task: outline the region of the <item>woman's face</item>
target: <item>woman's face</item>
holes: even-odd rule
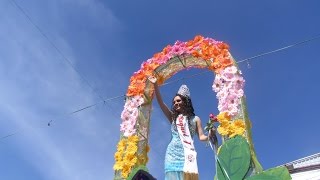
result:
[[[180,96],[175,96],[173,100],[173,106],[176,111],[181,113],[183,110],[183,103],[182,105],[183,102]]]

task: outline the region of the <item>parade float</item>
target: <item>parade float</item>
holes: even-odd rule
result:
[[[147,172],[148,154],[150,148],[148,144],[150,120],[154,90],[153,84],[147,80],[149,76],[153,76],[157,77],[159,86],[175,74],[182,70],[192,68],[198,68],[210,70],[216,75],[212,86],[213,93],[214,91],[218,100],[218,106],[219,114],[208,122],[206,128],[208,130],[215,124],[221,137],[221,145],[213,148],[214,149],[216,165],[216,175],[211,179],[224,180],[238,180],[243,179],[247,180],[276,179],[282,180],[291,179],[290,175],[286,167],[277,167],[266,170],[263,169],[256,155],[252,140],[251,127],[251,123],[247,111],[246,102],[244,94],[244,79],[239,69],[235,60],[229,51],[229,47],[226,43],[209,38],[205,38],[200,35],[189,41],[185,42],[178,41],[171,45],[166,46],[163,50],[141,64],[141,68],[131,76],[126,96],[124,108],[121,114],[120,135],[120,139],[117,145],[117,150],[114,155],[115,161],[113,168],[115,172],[114,179],[118,180],[127,179],[132,179],[138,172],[142,171]]]

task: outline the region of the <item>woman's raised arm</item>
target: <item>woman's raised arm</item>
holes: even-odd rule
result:
[[[162,98],[157,82],[157,78],[153,76],[149,76],[151,77],[148,77],[149,81],[154,84],[156,98],[159,105],[161,109],[171,124],[172,120],[172,113],[171,111],[163,101]]]

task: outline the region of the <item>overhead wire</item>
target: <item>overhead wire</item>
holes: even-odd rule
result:
[[[11,0],[11,1],[25,16],[29,21],[39,32],[49,43],[60,55],[65,62],[77,73],[80,77],[92,90],[100,99],[101,101],[81,108],[76,110],[69,113],[67,114],[70,115],[75,114],[85,110],[96,106],[101,103],[107,104],[110,108],[112,107],[106,103],[106,102],[123,97],[125,97],[125,95],[121,95],[105,99],[97,92],[85,77],[85,76],[81,74],[71,62],[55,44],[41,29],[31,18],[15,0]],[[245,62],[249,63],[249,60],[255,59],[263,56],[271,54],[288,49],[292,47],[312,41],[320,38],[320,34],[316,36],[287,46],[278,49],[266,52],[238,61],[236,62],[239,63]],[[192,78],[206,73],[211,71],[205,71],[199,73],[188,76],[183,77],[163,84],[163,86],[166,85],[170,84],[183,80]],[[5,136],[1,137],[0,141],[1,140],[8,138],[15,135],[19,133],[19,131],[17,131],[17,132],[9,134]],[[50,126],[53,120],[48,121],[48,126]],[[113,109],[111,112],[114,113]],[[155,153],[158,154],[158,152]]]
[[[243,62],[247,62],[260,57],[274,53],[285,50],[286,49],[292,48],[292,47],[306,43],[320,38],[320,35],[317,35],[313,37],[305,40],[304,40],[288,45],[284,47],[278,48],[278,49],[262,53],[254,56],[237,61],[238,64]],[[105,99],[103,99],[100,101],[96,103],[80,108],[67,114],[67,115],[71,115],[82,111],[96,106],[101,103],[105,103],[108,101],[114,100],[119,98],[123,98],[127,96],[125,95],[118,95],[120,96],[116,96]],[[163,86],[177,82],[183,80],[188,79],[201,75],[205,73],[212,72],[210,71],[206,71],[198,73],[192,75],[183,77],[163,84],[161,85]],[[14,133],[1,137],[1,139],[7,138],[16,134],[18,132]],[[47,123],[49,124],[53,121],[51,120]],[[13,1],[15,0],[11,0]]]
[[[107,101],[112,99],[117,98],[117,96],[112,98],[104,99],[101,95],[101,94],[96,91],[94,87],[90,84],[86,77],[78,70],[64,54],[46,34],[33,20],[28,14],[15,0],[11,0],[10,2],[25,16],[29,23],[31,23],[36,29],[48,42],[58,53],[67,64],[70,67],[76,72],[85,84],[87,84],[88,87],[92,89],[93,93],[94,93],[99,97],[101,101],[98,102],[91,105],[86,106],[69,113],[66,115],[71,115],[82,111],[89,108],[96,106],[101,103],[105,104],[105,105],[109,106],[110,110],[111,109],[113,108],[107,103]],[[0,138],[0,139],[4,139],[10,137],[19,133],[19,131],[17,131],[17,132],[9,134]],[[47,123],[49,127],[53,121],[52,119]],[[112,112],[111,110],[112,114],[115,117],[113,109]],[[123,96],[118,96],[121,97]]]
[[[261,53],[257,55],[247,58],[246,58],[235,62],[239,64],[240,63],[247,62],[247,63],[252,60],[263,56],[271,54],[288,49],[293,47],[296,46],[307,43],[308,42],[313,41],[320,38],[320,34],[318,35],[316,35],[308,39],[303,40],[286,46],[273,50]],[[170,84],[176,82],[187,79],[195,77],[213,71],[206,70],[208,71],[205,71],[188,76],[183,77],[175,80],[173,80],[163,84],[164,85]],[[250,64],[248,64],[248,68],[250,68]]]
[[[299,45],[315,40],[320,38],[320,34],[316,35],[308,39],[297,42],[278,49],[262,53],[252,57],[248,58],[238,61],[236,62],[239,63],[240,63],[251,60],[251,59],[255,59],[259,57],[263,56],[277,52],[285,50],[293,47]]]
[[[105,106],[106,105],[111,109],[112,109],[111,105],[108,104],[104,99],[100,93],[98,93],[96,89],[92,86],[84,75],[78,70],[64,54],[55,44],[44,32],[33,20],[28,14],[15,0],[11,0],[11,1],[16,8],[18,8],[18,9],[38,31],[60,55],[65,62],[76,72],[85,84],[87,84],[88,87],[100,98],[101,102],[95,103],[94,105],[90,105],[75,111],[75,112],[70,113],[73,114],[79,112],[83,110],[97,105],[103,102]],[[112,115],[115,116],[113,109],[112,111]],[[49,124],[53,121],[51,120],[48,124]]]

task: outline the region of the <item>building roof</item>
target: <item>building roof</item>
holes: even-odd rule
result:
[[[299,168],[309,166],[315,165],[319,165],[320,163],[320,153],[316,153],[316,154],[302,158],[285,164],[286,166],[289,165],[293,165],[294,168]]]
[[[316,154],[309,156],[290,162],[282,165],[287,167],[291,175],[292,179],[297,180],[303,179],[304,180],[308,179],[309,180],[319,180],[320,178],[320,153],[316,153]]]

